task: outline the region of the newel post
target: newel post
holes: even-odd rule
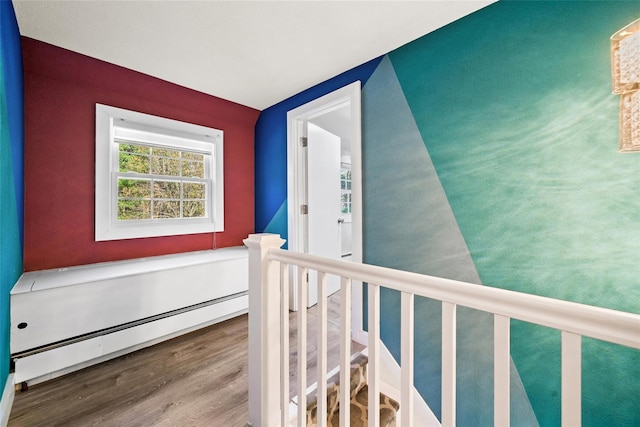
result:
[[[266,257],[269,249],[281,247],[285,241],[275,234],[251,234],[243,241],[249,250],[249,304],[248,327],[248,386],[249,424],[255,427],[269,427],[279,425],[280,421],[280,338],[280,271],[277,263],[267,261]]]

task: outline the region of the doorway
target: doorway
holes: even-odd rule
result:
[[[362,263],[362,181],[361,158],[361,85],[358,81],[287,112],[288,134],[288,245],[290,250],[337,258],[343,258]],[[352,323],[354,331],[362,331],[362,287],[360,283],[352,283]],[[290,307],[293,311],[298,309],[298,290],[297,277],[291,276]],[[315,281],[311,278],[307,307],[316,303],[317,297],[315,293]],[[332,285],[328,282],[328,294],[330,294]],[[336,139],[339,147],[336,152]],[[332,184],[326,184],[328,178]]]

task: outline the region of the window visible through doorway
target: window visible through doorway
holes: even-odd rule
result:
[[[346,167],[343,163],[341,170],[341,214],[345,215],[349,215],[352,213],[351,192],[351,169]]]

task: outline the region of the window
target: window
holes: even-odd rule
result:
[[[348,165],[348,169],[343,163],[341,170],[341,214],[345,215],[349,215],[352,213],[351,192],[351,172],[350,165]]]
[[[224,227],[223,188],[223,132],[218,130],[103,105],[96,103],[96,188],[95,241],[222,231]]]

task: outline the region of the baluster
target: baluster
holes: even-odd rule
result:
[[[327,423],[327,302],[326,279],[326,273],[322,272],[318,272],[317,276],[318,308],[319,312],[317,363],[318,374],[317,389],[317,423],[318,427],[326,427]]]
[[[282,262],[280,267],[281,287],[281,369],[281,399],[282,403],[281,414],[281,426],[289,426],[289,396],[290,392],[289,379],[289,292],[289,265]]]
[[[380,356],[380,286],[369,283],[368,292],[368,309],[369,319],[368,324],[369,328],[368,335],[369,350],[368,367],[368,421],[369,427],[375,427],[379,426],[380,410],[379,405],[380,381],[380,364],[379,360]]]
[[[581,426],[581,336],[572,333],[561,331],[561,367],[562,371],[561,390],[562,403],[561,406],[561,422],[563,427],[574,426]]]
[[[307,274],[308,272],[306,268],[298,267],[298,282],[299,286],[298,299],[298,308],[297,337],[298,341],[297,350],[298,348],[297,361],[298,367],[297,372],[298,378],[298,426],[303,427],[306,425],[306,399],[307,377],[307,349],[306,345],[307,337],[307,312],[308,290]]]
[[[499,427],[508,427],[510,424],[510,318],[496,314],[494,317],[494,426]]]
[[[413,402],[414,374],[414,294],[403,292],[401,296],[401,395],[402,427],[409,427],[413,426],[413,416],[414,406]]]
[[[341,301],[340,305],[341,315],[340,323],[341,327],[340,364],[340,385],[350,384],[350,380],[351,342],[351,308],[352,304],[351,299],[351,279],[343,277],[341,277],[341,287],[340,289]],[[339,405],[340,427],[348,427],[350,424],[350,393],[341,392]]]
[[[452,427],[456,425],[456,304],[445,302],[443,300],[442,305],[442,426],[447,427]]]

